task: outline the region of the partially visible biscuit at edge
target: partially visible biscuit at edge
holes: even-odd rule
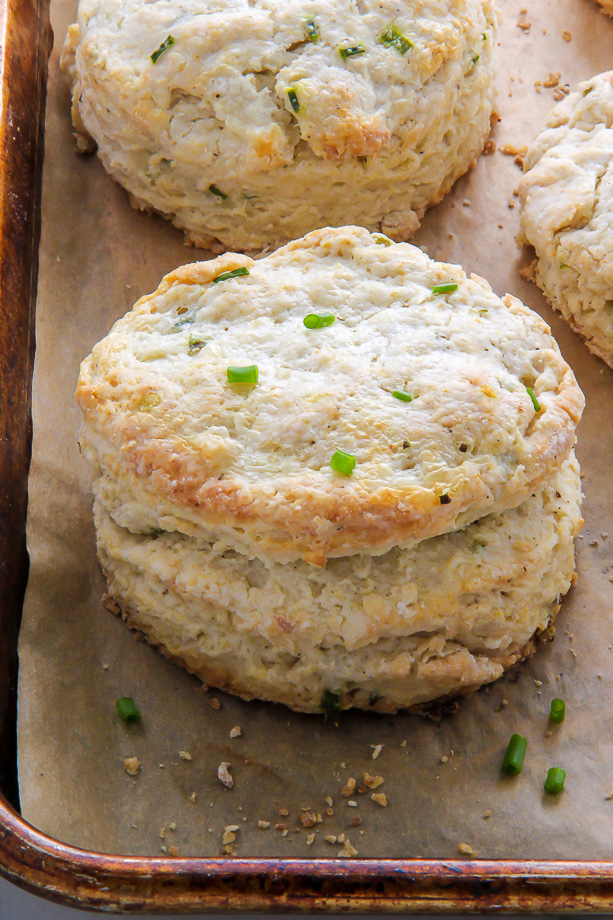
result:
[[[96,149],[106,171],[128,190],[132,204],[144,210],[154,209],[173,220],[192,244],[213,249],[256,249],[279,244],[318,227],[356,222],[383,231],[395,239],[407,239],[415,232],[425,209],[439,200],[479,156],[489,132],[494,93],[496,29],[499,15],[495,0],[429,0],[398,5],[376,0],[314,0],[306,6],[299,0],[275,3],[187,0],[152,3],[145,0],[80,0],[78,20],[68,32],[61,64],[73,82],[73,119],[79,151]]]
[[[528,150],[524,162],[525,174],[519,186],[521,205],[521,240],[533,246],[537,255],[535,279],[555,309],[560,311],[573,330],[581,335],[592,352],[613,367],[613,70],[584,82],[552,110],[543,129]]]
[[[323,566],[326,559],[359,553],[376,554],[463,527],[484,515],[516,506],[548,481],[570,452],[584,399],[545,322],[513,297],[498,298],[480,277],[468,278],[460,267],[432,261],[420,250],[352,227],[315,232],[256,262],[236,254],[178,269],[119,322],[82,365],[77,397],[84,414],[82,445],[87,457],[117,488],[113,513],[118,524],[133,531],[169,530],[224,543],[247,556],[284,562],[301,559]],[[254,387],[228,384],[227,367],[257,365],[259,376]],[[349,477],[334,471],[329,462],[337,449],[354,456],[357,464]],[[319,330],[304,327],[305,315],[333,312],[335,323]],[[249,273],[218,282],[219,274],[243,268]],[[439,284],[457,285],[456,290],[434,293]],[[394,397],[394,391],[410,395],[410,402]]]

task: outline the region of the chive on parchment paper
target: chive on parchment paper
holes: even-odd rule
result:
[[[586,529],[578,543],[578,583],[559,614],[557,638],[520,669],[461,704],[459,712],[437,724],[409,714],[390,717],[345,713],[337,726],[261,702],[246,703],[220,693],[204,692],[197,681],[167,662],[100,606],[104,585],[95,559],[89,475],[75,445],[79,416],[72,398],[80,361],[139,296],[154,289],[165,272],[205,254],[184,248],[181,235],[163,220],[131,210],[126,194],[107,177],[96,157],[76,159],[71,138],[69,90],[58,70],[58,50],[77,3],[51,3],[56,40],[50,71],[34,394],[35,431],[28,530],[32,567],[20,643],[19,774],[23,816],[42,830],[80,847],[127,854],[159,854],[161,846],[177,846],[181,855],[219,855],[224,825],[239,825],[233,849],[240,855],[335,855],[342,847],[325,842],[324,836],[346,833],[361,857],[455,856],[459,842],[468,843],[484,857],[613,858],[613,803],[604,800],[613,787],[613,504],[610,480],[613,457],[613,375],[549,309],[540,293],[517,273],[529,258],[517,250],[518,211],[507,204],[521,173],[512,158],[499,152],[484,158],[424,220],[416,241],[432,256],[454,262],[487,277],[498,294],[512,291],[547,319],[588,396],[577,449],[584,473]],[[557,71],[569,85],[613,66],[613,25],[590,0],[529,0],[529,31],[517,27],[523,0],[506,0],[500,42],[499,109],[502,120],[493,133],[497,145],[529,143],[553,104],[552,89],[535,92],[534,83]],[[361,777],[364,771],[384,776],[387,809],[360,794],[355,809],[339,793],[348,776]],[[508,740],[514,730],[528,737],[528,754],[520,778],[501,778],[499,766]],[[115,699],[132,695],[142,711],[142,724],[126,727],[117,718]],[[552,764],[568,771],[564,794],[552,799],[543,795],[543,781]],[[546,738],[551,698],[567,700],[567,719]],[[230,791],[215,778],[220,761],[230,761],[235,784]],[[322,814],[323,823],[305,829],[299,817],[303,806]],[[137,755],[143,767],[135,779],[124,773],[123,758]],[[332,796],[335,815],[326,815],[326,796]],[[208,705],[214,695],[222,701],[220,711]],[[243,734],[232,740],[228,733],[238,724]],[[374,761],[373,745],[384,745]],[[286,837],[275,823],[288,825]],[[349,826],[359,813],[362,825]]]

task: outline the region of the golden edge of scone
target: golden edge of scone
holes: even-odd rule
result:
[[[471,695],[480,688],[500,678],[505,672],[533,655],[537,647],[537,639],[551,639],[553,634],[552,626],[562,604],[556,603],[551,606],[550,617],[545,627],[539,628],[523,647],[495,661],[481,656],[473,656],[465,649],[439,660],[431,660],[426,665],[431,671],[457,678],[457,682],[448,692],[438,695],[426,692],[423,700],[404,707],[384,695],[374,701],[370,691],[362,689],[353,689],[347,693],[335,693],[335,710],[340,711],[353,708],[387,714],[393,714],[403,710],[425,715],[447,701]],[[203,665],[201,657],[181,656],[173,654],[154,637],[152,629],[117,595],[106,594],[103,601],[108,610],[121,617],[138,636],[142,636],[168,660],[194,675],[204,683],[248,701],[256,699],[283,704],[295,711],[311,714],[323,714],[322,698],[307,697],[297,701],[295,692],[288,686],[286,693],[282,690],[273,694],[264,685],[254,690],[253,681],[240,681],[233,670],[209,659]],[[467,656],[477,664],[484,663],[484,672],[478,682],[461,682],[465,673]]]
[[[437,492],[425,487],[408,497],[402,489],[385,487],[373,491],[339,482],[324,493],[303,483],[298,497],[289,492],[272,495],[270,489],[231,479],[219,480],[217,469],[207,474],[201,457],[187,452],[177,435],[150,437],[136,416],[122,426],[122,444],[115,444],[109,430],[114,416],[101,417],[97,408],[104,397],[104,385],[91,382],[93,355],[83,361],[75,398],[89,422],[109,443],[104,465],[111,476],[131,475],[152,492],[197,515],[203,515],[208,526],[256,527],[262,551],[280,558],[300,557],[316,565],[325,565],[325,559],[361,551],[383,552],[395,545],[405,545],[462,527],[491,511],[516,506],[563,464],[575,442],[575,428],[583,412],[584,398],[570,367],[559,354],[550,356],[562,369],[561,382],[555,398],[548,402],[545,418],[537,419],[530,475],[521,472],[524,482],[503,483],[495,496],[484,481],[476,477],[462,483],[462,497],[443,505]],[[221,272],[255,263],[245,255],[226,254],[213,260],[181,266],[163,279],[156,292],[139,299],[133,311],[147,313],[151,301],[175,285],[201,285],[213,280]],[[277,250],[278,255],[332,243],[340,231],[324,227]],[[550,334],[549,326],[517,299],[507,294],[501,299],[507,308],[526,312]],[[363,235],[364,228],[346,227],[342,231],[349,239]],[[297,504],[301,510],[308,505],[308,514],[293,508]]]
[[[603,11],[609,15],[609,16],[613,16],[613,0],[597,0],[597,2]]]

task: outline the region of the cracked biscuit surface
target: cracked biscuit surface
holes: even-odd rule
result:
[[[104,502],[119,525],[134,532],[175,531],[214,543],[220,541],[248,557],[284,563],[300,559],[322,566],[328,558],[359,554],[378,554],[465,526],[483,516],[516,506],[549,480],[571,451],[584,396],[543,320],[509,294],[501,300],[481,277],[467,277],[459,266],[435,262],[411,244],[397,244],[357,227],[316,231],[256,262],[245,256],[225,255],[213,261],[184,266],[167,276],[154,294],[142,298],[83,362],[76,396],[84,414],[81,441],[84,453],[113,491]],[[253,386],[228,383],[227,367],[258,366],[258,380]],[[350,477],[330,468],[337,449],[356,458]],[[335,317],[332,325],[309,330],[303,318],[327,312]]]
[[[554,107],[543,130],[528,150],[524,164],[525,174],[520,185],[521,213],[521,239],[534,247],[537,256],[536,281],[552,304],[585,340],[589,349],[613,367],[613,71],[600,74],[579,85],[579,89]]]
[[[481,153],[488,131],[494,91],[494,44],[498,13],[494,0],[299,0],[169,0],[153,3],[142,0],[79,0],[78,21],[69,30],[61,63],[73,81],[73,118],[79,150],[97,149],[106,170],[129,191],[134,206],[163,213],[185,232],[190,243],[218,249],[253,249],[285,242],[319,226],[358,223],[384,232],[396,239],[406,239],[417,229],[423,210],[440,199]]]
[[[133,533],[116,523],[109,512],[112,485],[97,484],[95,507],[98,552],[107,580],[110,606],[168,656],[207,682],[247,698],[272,700],[306,712],[319,712],[329,698],[340,708],[356,707],[388,712],[477,689],[532,652],[534,638],[548,627],[571,583],[574,569],[573,541],[581,526],[579,468],[573,454],[549,483],[516,508],[483,518],[461,531],[426,540],[407,550],[395,549],[380,557],[360,555],[331,560],[323,569],[301,562],[283,564],[247,559],[221,542],[211,543],[176,532]]]

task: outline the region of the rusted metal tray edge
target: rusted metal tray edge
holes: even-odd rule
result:
[[[0,0],[0,60],[1,82],[0,143],[0,477],[0,875],[33,892],[65,904],[111,912],[138,912],[305,911],[453,913],[492,910],[535,913],[573,911],[607,912],[613,910],[613,862],[580,862],[405,860],[188,859],[134,858],[87,852],[55,841],[29,826],[17,813],[16,734],[15,728],[18,631],[27,575],[25,525],[31,441],[31,384],[34,348],[34,319],[40,228],[40,208],[47,68],[51,42],[47,0]]]

